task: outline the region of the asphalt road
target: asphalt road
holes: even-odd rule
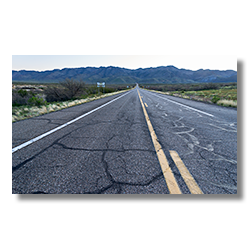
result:
[[[99,107],[106,103],[107,105],[64,127],[12,153],[12,192],[21,194],[32,193],[46,193],[56,194],[60,193],[79,194],[105,193],[138,194],[171,194],[168,182],[165,178],[162,168],[145,116],[142,106],[144,105],[158,142],[164,152],[174,177],[182,193],[187,194],[191,193],[188,183],[191,176],[203,194],[237,194],[237,110],[169,96],[136,88],[128,92],[117,95],[26,120],[13,123],[12,128],[12,140],[14,148]],[[171,154],[175,150],[189,174],[182,175],[181,171]],[[141,97],[142,104],[138,94],[138,89]]]

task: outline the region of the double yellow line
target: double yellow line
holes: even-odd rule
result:
[[[140,94],[138,88],[137,90],[138,94],[146,120],[150,133],[156,153],[163,173],[165,179],[169,190],[170,194],[182,194],[178,184],[170,167],[168,161],[164,152],[159,142],[148,115]],[[178,169],[181,175],[189,189],[192,194],[203,194],[203,193],[196,182],[191,174],[184,164],[176,151],[170,150],[170,154]]]

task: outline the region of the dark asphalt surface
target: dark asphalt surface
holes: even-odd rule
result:
[[[156,94],[145,90],[139,90],[143,97],[143,101],[148,105],[147,111],[153,126],[160,142],[169,161],[170,165],[183,192],[188,192],[187,188],[167,151],[169,150],[175,150],[178,154],[204,193],[211,194],[226,194],[237,193],[237,109],[218,106],[160,94]],[[194,111],[166,100],[165,99],[171,100],[213,115],[214,117],[209,116],[199,112]]]
[[[153,193],[162,194],[169,193],[148,129],[136,89],[133,89],[126,95],[97,111],[55,132],[32,144],[17,151],[12,154],[12,193],[67,193],[71,194],[96,193],[146,194]],[[179,155],[204,193],[215,193],[222,194],[237,193],[237,110],[232,108],[226,108],[159,94],[140,89],[143,101],[148,105],[147,110],[149,117],[182,192],[189,193],[187,186],[180,175],[169,154],[169,150],[175,150]],[[13,123],[12,127],[13,147],[21,144],[77,117],[123,94],[109,97],[30,119]],[[175,104],[159,97],[161,96],[214,115],[211,117]]]

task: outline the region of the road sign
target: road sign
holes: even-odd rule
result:
[[[97,87],[105,87],[105,82],[99,83],[98,81],[97,83]]]

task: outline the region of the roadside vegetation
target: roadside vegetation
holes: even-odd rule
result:
[[[145,85],[139,86],[147,89],[155,91],[159,91],[165,94],[193,100],[201,101],[209,103],[213,103],[218,105],[230,107],[237,107],[237,83],[205,83],[203,84],[178,84],[156,85]]]
[[[66,79],[58,84],[38,84],[12,83],[12,122],[25,119],[70,107],[94,100],[102,98],[106,96],[113,95],[120,91],[124,91],[128,88],[125,85],[121,86],[113,85],[109,87],[101,88],[103,87],[98,88],[92,85],[87,85],[82,81],[71,79]]]

